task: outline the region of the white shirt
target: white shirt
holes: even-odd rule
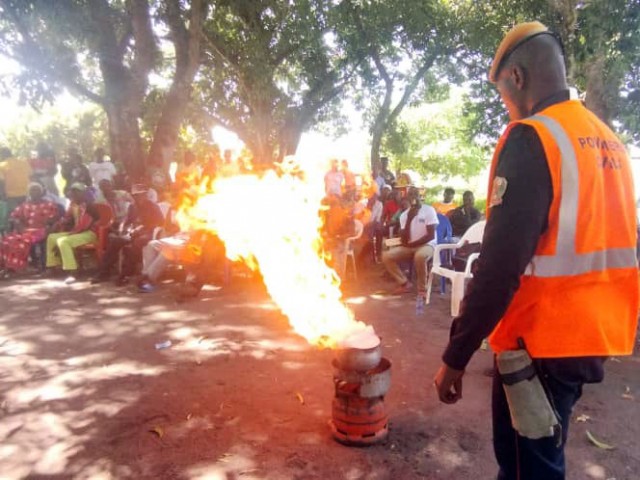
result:
[[[380,223],[382,218],[383,209],[383,205],[381,201],[377,200],[376,200],[372,207],[371,212],[371,222],[376,222]]]
[[[409,242],[417,241],[425,235],[427,226],[432,225],[437,225],[439,223],[435,209],[429,205],[422,205],[422,206],[416,215],[412,220],[410,228]],[[399,221],[401,229],[405,228],[407,221],[409,209],[407,209],[399,216]],[[434,239],[427,243],[431,245],[436,245],[436,239],[434,234]]]
[[[94,161],[87,166],[94,184],[97,187],[100,181],[105,179],[113,182],[113,178],[117,173],[115,165],[109,161],[104,161],[100,163]]]
[[[335,171],[331,170],[326,173],[324,178],[325,184],[325,193],[328,195],[335,195],[340,196],[342,192],[342,184],[344,181],[344,175],[339,171]]]

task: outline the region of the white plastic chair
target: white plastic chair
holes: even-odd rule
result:
[[[345,256],[345,263],[343,271],[346,276],[346,268],[349,258],[351,259],[351,263],[353,271],[354,279],[357,279],[357,273],[355,257],[355,253],[354,246],[356,241],[361,237],[363,233],[364,227],[363,223],[357,220],[354,220],[354,224],[355,230],[354,236],[349,237],[345,239],[345,247],[346,251]]]
[[[479,253],[473,253],[468,257],[464,272],[458,272],[441,265],[441,258],[440,253],[444,250],[452,250],[461,248],[466,244],[481,243],[482,241],[486,221],[480,221],[471,226],[465,233],[458,243],[454,244],[439,244],[434,247],[433,265],[429,273],[427,286],[426,299],[426,304],[430,304],[431,289],[434,275],[439,275],[450,279],[452,283],[451,302],[451,315],[456,317],[459,313],[459,309],[461,301],[464,295],[465,280],[472,277],[471,268],[474,261],[479,257]]]

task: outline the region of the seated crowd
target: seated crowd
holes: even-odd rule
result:
[[[423,202],[423,192],[412,185],[412,179],[402,174],[398,181],[388,169],[388,159],[384,157],[375,168],[368,188],[366,179],[351,183],[347,179],[354,175],[349,171],[347,162],[334,160],[325,176],[325,188],[327,208],[325,223],[325,242],[333,260],[334,268],[340,276],[344,276],[346,267],[345,254],[354,242],[355,255],[384,265],[387,276],[397,284],[395,293],[414,292],[414,286],[409,276],[415,275],[417,284],[415,288],[418,297],[426,297],[427,266],[434,253],[434,245],[439,242],[456,243],[471,226],[482,219],[482,214],[474,207],[475,200],[472,191],[464,191],[462,205],[458,206],[454,201],[455,191],[449,187],[445,189],[443,202],[428,205]],[[363,224],[364,237],[359,237],[354,224],[357,220]],[[439,233],[437,226],[448,227]],[[443,234],[448,229],[450,234]]]
[[[117,285],[123,285],[135,279],[140,292],[151,292],[163,274],[171,273],[172,268],[183,277],[181,295],[196,295],[212,274],[226,268],[224,246],[215,236],[203,231],[181,232],[175,220],[174,208],[190,186],[198,183],[204,176],[211,177],[218,171],[232,172],[230,151],[220,158],[216,151],[201,165],[195,162],[195,156],[188,151],[176,174],[176,182],[151,186],[139,183],[132,185],[100,149],[96,150],[94,161],[86,165],[77,151],[71,149],[59,169],[65,187],[59,190],[55,178],[58,166],[52,151],[39,145],[37,156],[27,161],[14,157],[7,148],[0,149],[0,278],[25,272],[30,264],[41,273],[53,276],[63,276],[67,284],[75,283],[87,252],[93,255],[97,264],[91,283],[100,283],[113,279]]]
[[[53,170],[57,170],[54,153],[44,148],[31,162],[14,158],[8,149],[0,149],[0,208],[0,220],[4,217],[8,220],[0,225],[0,272],[4,276],[25,271],[31,261],[38,271],[64,275],[67,284],[75,282],[86,252],[96,254],[97,268],[90,283],[100,283],[113,279],[118,286],[135,280],[140,293],[153,291],[163,275],[174,273],[182,279],[181,288],[185,296],[195,296],[212,275],[229,274],[223,243],[208,231],[181,232],[174,218],[178,200],[188,193],[190,185],[232,168],[229,151],[223,158],[209,158],[201,165],[189,151],[176,174],[175,182],[160,189],[141,184],[131,184],[106,157],[103,149],[96,150],[94,161],[86,166],[77,151],[71,150],[60,168],[65,184],[62,197],[58,196]],[[403,181],[397,181],[388,168],[388,159],[383,157],[370,178],[363,178],[351,171],[346,160],[334,160],[325,176],[324,245],[339,276],[345,276],[347,254],[361,262],[382,263],[400,292],[412,291],[413,286],[404,268],[407,262],[416,275],[418,295],[425,295],[427,261],[432,257],[440,214],[446,214],[452,226],[455,239],[481,217],[471,192],[464,192],[462,205],[458,207],[453,201],[453,189],[445,189],[444,202],[432,206],[423,204],[420,190]]]

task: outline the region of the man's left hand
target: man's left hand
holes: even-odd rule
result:
[[[464,370],[457,370],[452,368],[445,364],[443,364],[438,371],[434,379],[434,384],[440,400],[444,403],[451,404],[455,403],[462,398],[462,378],[464,374]]]

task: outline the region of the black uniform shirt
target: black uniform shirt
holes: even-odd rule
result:
[[[480,256],[475,265],[474,277],[470,282],[462,304],[461,313],[452,324],[449,344],[443,355],[443,361],[452,368],[463,370],[481,343],[492,331],[506,311],[520,284],[520,278],[534,255],[540,236],[547,228],[547,217],[553,198],[551,178],[542,144],[535,130],[527,125],[518,124],[511,129],[499,157],[495,175],[506,179],[507,185],[500,205],[492,207],[491,216],[486,226]],[[570,370],[587,371],[586,375],[578,375],[585,381],[600,381],[602,377],[602,358],[575,359],[577,363],[571,359],[557,359],[562,363],[570,363]],[[561,91],[544,100],[534,107],[532,115],[552,105],[569,99],[569,91]]]

